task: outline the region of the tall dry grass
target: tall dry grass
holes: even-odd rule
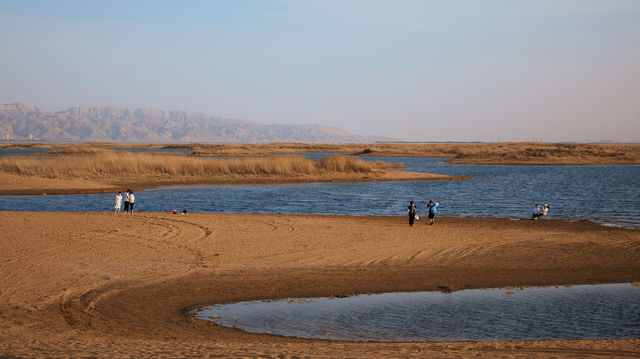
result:
[[[585,144],[512,142],[514,143],[383,143],[361,144],[318,144],[296,143],[238,144],[181,144],[167,145],[157,144],[131,145],[107,143],[73,144],[54,144],[60,150],[51,153],[55,155],[76,156],[98,155],[112,147],[121,147],[155,149],[180,149],[194,152],[192,157],[242,157],[274,156],[278,154],[318,153],[327,152],[369,156],[432,157],[443,157],[454,163],[501,164],[600,164],[607,163],[611,164],[640,163],[640,144]],[[325,162],[323,166],[340,170],[350,170],[337,160]],[[164,153],[165,156],[175,155],[184,156],[184,154],[172,153]],[[352,166],[357,171],[362,165]],[[14,147],[22,145],[10,144]]]
[[[111,178],[123,176],[151,177],[160,176],[195,177],[218,176],[226,175],[292,177],[304,175],[319,175],[338,172],[343,173],[365,173],[396,166],[380,162],[370,162],[357,158],[338,155],[319,159],[315,161],[300,156],[246,157],[226,159],[202,158],[185,155],[173,155],[140,152],[136,153],[95,148],[74,148],[61,151],[60,156],[51,157],[47,156],[36,157],[32,156],[12,156],[0,158],[0,172],[17,175],[53,178]]]
[[[535,163],[542,162],[563,164],[564,162],[573,163],[637,163],[640,158],[640,146],[636,145],[598,144],[568,144],[560,143],[556,144],[534,143],[507,143],[501,144],[468,146],[458,150],[452,161],[456,163],[501,161],[507,163]]]
[[[98,145],[92,144],[72,144],[64,146],[62,149],[56,150],[52,150],[47,153],[50,155],[94,155],[100,153],[105,153],[109,151],[103,147]]]

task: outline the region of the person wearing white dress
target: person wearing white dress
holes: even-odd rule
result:
[[[114,214],[116,214],[120,212],[121,207],[123,198],[121,192],[118,192],[115,198],[114,205]]]

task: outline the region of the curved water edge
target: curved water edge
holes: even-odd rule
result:
[[[433,198],[440,202],[439,215],[450,217],[479,217],[528,219],[535,203],[549,203],[551,207],[549,218],[575,221],[586,220],[606,225],[640,229],[640,165],[584,166],[511,166],[446,164],[443,159],[407,157],[361,157],[367,160],[376,160],[404,163],[407,171],[426,172],[460,176],[471,176],[471,180],[368,182],[346,183],[319,183],[284,185],[249,185],[158,188],[136,192],[136,210],[145,212],[170,212],[174,209],[210,213],[262,213],[396,216],[404,215],[408,201],[416,201],[419,214],[425,215],[427,199]],[[99,212],[112,210],[113,193],[45,196],[0,196],[0,210],[10,210],[64,212],[68,211]]]
[[[335,298],[300,298],[280,300],[254,301],[209,306],[190,312],[196,319],[210,320],[221,326],[239,328],[248,332],[314,339],[409,342],[434,341],[493,341],[516,340],[608,339],[640,337],[640,287],[626,283],[516,289],[478,289],[457,291],[449,294],[434,292],[391,293]]]

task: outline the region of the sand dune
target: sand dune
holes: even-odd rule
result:
[[[0,356],[21,357],[234,357],[276,356],[341,357],[560,357],[592,356],[629,357],[640,355],[640,339],[620,340],[418,343],[362,343],[296,339],[246,333],[190,318],[185,311],[203,305],[255,299],[341,295],[395,291],[435,290],[442,285],[454,289],[490,287],[552,285],[637,281],[640,277],[640,232],[603,227],[588,223],[514,221],[495,219],[462,219],[442,218],[436,226],[407,227],[404,217],[352,217],[231,214],[198,214],[180,215],[145,213],[129,216],[106,213],[0,213]]]

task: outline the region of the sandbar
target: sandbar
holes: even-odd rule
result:
[[[374,173],[356,174],[337,173],[324,175],[316,175],[289,177],[236,175],[229,175],[188,178],[155,177],[131,178],[130,177],[111,179],[61,178],[48,178],[33,176],[23,176],[5,173],[0,173],[0,195],[42,195],[65,194],[115,193],[131,188],[137,191],[148,189],[182,186],[242,185],[268,185],[287,184],[356,182],[409,181],[442,180],[458,180],[467,179],[471,177],[393,170],[381,170]]]

